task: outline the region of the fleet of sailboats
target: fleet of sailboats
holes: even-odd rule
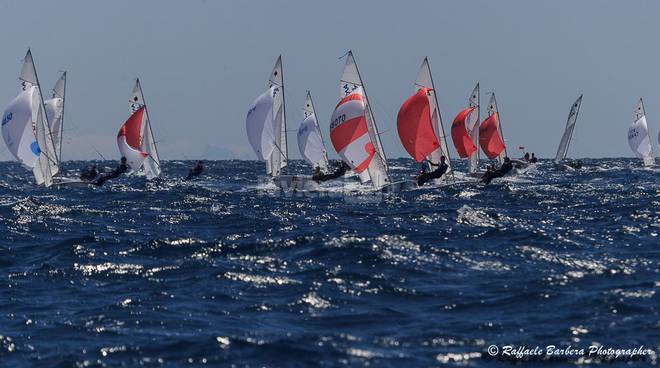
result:
[[[36,184],[45,186],[69,184],[78,180],[61,177],[67,73],[63,71],[55,84],[49,99],[44,99],[31,51],[27,51],[19,78],[19,93],[4,110],[2,121],[2,134],[9,151],[24,167],[32,171]],[[377,123],[364,83],[352,51],[344,54],[345,64],[339,83],[339,100],[330,119],[330,141],[340,159],[365,183],[378,190],[393,186],[388,164]],[[318,184],[311,176],[285,175],[284,171],[288,165],[288,153],[285,92],[282,59],[280,54],[266,83],[266,90],[255,99],[247,114],[246,125],[248,140],[258,159],[265,163],[265,172],[279,187],[295,189],[318,189]],[[454,172],[428,58],[424,58],[417,74],[412,94],[403,103],[397,115],[397,134],[406,152],[417,162],[429,162],[435,166],[444,155],[448,167],[447,174]],[[466,107],[457,114],[451,125],[451,138],[459,158],[468,160],[468,176],[480,176],[480,150],[490,160],[497,159],[501,165],[507,153],[496,96],[492,93],[486,109],[487,115],[480,125],[480,86],[478,82],[468,98]],[[159,177],[162,171],[156,141],[140,81],[136,80],[129,99],[129,116],[119,130],[117,137],[118,150],[134,172],[141,172],[149,180]],[[322,174],[328,174],[331,170],[321,128],[309,90],[304,103],[302,120],[297,131],[297,141],[300,154],[309,165]],[[633,121],[628,131],[628,142],[633,152],[648,166],[654,165],[653,149],[643,100],[640,99],[634,113]],[[566,124],[554,161],[559,167],[566,162],[582,101],[582,94],[571,106]]]

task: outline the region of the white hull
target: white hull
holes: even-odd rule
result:
[[[282,175],[273,178],[273,182],[280,188],[284,190],[297,190],[310,191],[319,190],[320,186],[318,182],[314,181],[310,176],[286,175]]]

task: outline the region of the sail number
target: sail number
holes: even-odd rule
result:
[[[331,122],[331,128],[333,128],[342,123],[346,120],[346,114],[342,114],[337,117]]]

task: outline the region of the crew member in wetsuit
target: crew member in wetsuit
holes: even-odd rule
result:
[[[93,165],[89,166],[82,171],[81,170],[80,178],[81,180],[90,181],[94,180],[99,174],[99,172],[96,164],[91,164]]]
[[[339,166],[334,172],[327,174],[323,174],[319,166],[315,167],[314,172],[311,179],[317,182],[321,182],[336,179],[344,175],[351,168],[347,164],[342,161]]]
[[[488,184],[495,178],[502,177],[513,169],[512,163],[509,157],[505,157],[502,166],[496,170],[486,173],[481,179],[483,183]]]
[[[533,152],[531,155],[531,157],[529,161],[531,163],[537,163],[538,161],[538,160]]]
[[[567,166],[568,166],[574,169],[581,169],[582,167],[582,161],[580,160],[571,160],[567,162],[566,161]]]
[[[202,160],[199,160],[194,167],[190,169],[187,176],[184,180],[189,180],[200,175],[203,172],[204,168],[204,164]]]
[[[525,153],[523,158],[525,162],[530,162],[530,156],[529,152],[527,152]]]
[[[431,166],[437,166],[437,169],[430,172],[425,171],[425,166],[422,167],[420,174],[416,177],[417,185],[420,186],[424,185],[427,182],[433,179],[438,179],[442,177],[446,172],[448,170],[448,166],[445,162],[445,156],[441,156],[440,160],[440,164],[435,164],[430,161],[429,162]]]
[[[110,172],[102,175],[93,183],[96,185],[101,186],[107,181],[118,177],[122,174],[128,171],[127,161],[125,157],[122,157],[120,161],[120,165],[116,168]]]

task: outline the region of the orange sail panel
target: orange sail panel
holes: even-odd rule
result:
[[[453,142],[460,158],[466,158],[471,156],[477,149],[473,142],[471,137],[467,130],[465,121],[476,108],[477,107],[469,107],[459,113],[454,120],[451,127],[451,134]]]
[[[353,92],[341,100],[336,107],[332,117],[330,131],[330,137],[333,145],[336,151],[343,161],[351,167],[356,173],[360,173],[368,168],[376,152],[375,148],[370,138],[366,121],[366,105],[364,101],[364,97],[359,93]]]
[[[497,112],[495,112],[484,120],[479,129],[479,142],[482,149],[489,159],[494,159],[505,149],[505,145],[498,130],[498,116]]]
[[[430,107],[427,88],[422,88],[404,102],[399,111],[397,119],[397,124],[398,134],[402,144],[411,157],[420,162],[439,147],[439,142],[432,124],[430,112]]]
[[[150,155],[141,149],[141,134],[144,111],[145,107],[143,106],[132,114],[127,121],[123,124],[118,133],[117,140],[118,147],[122,157],[125,157],[129,166],[134,170],[139,170],[145,159]]]
[[[143,116],[145,107],[143,106],[132,114],[127,121],[123,124],[118,133],[118,138],[124,136],[128,145],[133,148],[139,150],[141,146],[141,135]]]

